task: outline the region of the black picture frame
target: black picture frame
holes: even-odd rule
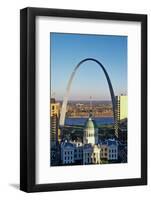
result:
[[[57,9],[39,8],[35,8],[29,7],[21,10],[20,13],[20,190],[27,192],[35,192],[52,191],[63,190],[86,189],[94,188],[117,187],[125,186],[142,185],[147,185],[147,15],[139,14],[131,14],[119,13],[103,12],[85,11]],[[35,127],[36,123],[35,118],[35,112],[36,110],[35,105],[36,99],[35,90],[36,86],[35,82],[36,78],[35,74],[36,70],[35,59],[35,29],[35,20],[37,16],[49,16],[60,17],[77,18],[92,19],[115,20],[135,22],[141,22],[141,90],[141,157],[141,178],[124,179],[116,180],[106,180],[82,182],[60,183],[40,184],[36,184],[35,179],[36,173],[35,153],[36,155],[35,144],[36,131]]]

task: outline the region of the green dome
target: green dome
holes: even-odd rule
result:
[[[93,119],[89,117],[85,124],[85,128],[92,129],[93,129],[97,128],[96,124],[94,120],[91,120]]]

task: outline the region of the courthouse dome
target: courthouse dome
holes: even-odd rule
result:
[[[85,144],[91,144],[93,145],[98,143],[98,131],[97,126],[94,120],[92,120],[92,117],[91,112],[89,116],[89,117],[86,122],[85,125],[84,131],[83,142]]]
[[[85,124],[85,128],[89,129],[93,129],[97,128],[97,126],[94,120],[93,121],[91,117],[89,117],[86,122]]]

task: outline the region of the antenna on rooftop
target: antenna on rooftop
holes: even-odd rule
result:
[[[92,117],[92,96],[90,96],[90,105],[89,116]]]

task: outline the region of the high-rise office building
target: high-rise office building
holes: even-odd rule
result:
[[[50,153],[51,161],[51,166],[56,165],[58,163],[59,159],[59,146],[58,146],[60,138],[59,120],[60,114],[60,104],[56,102],[54,98],[51,98],[50,107],[50,141],[51,155]]]
[[[121,121],[125,119],[127,119],[128,113],[128,99],[127,95],[119,95],[121,96],[116,96],[116,114],[115,118],[116,116],[115,123],[115,135],[118,137],[119,126]]]
[[[59,127],[59,121],[60,109],[60,105],[58,102],[57,104],[54,98],[52,98],[51,101],[51,106],[50,111],[51,115],[49,116],[51,116],[50,120],[51,128],[50,126],[51,136],[51,147],[52,147],[56,146],[59,141],[60,132]]]

